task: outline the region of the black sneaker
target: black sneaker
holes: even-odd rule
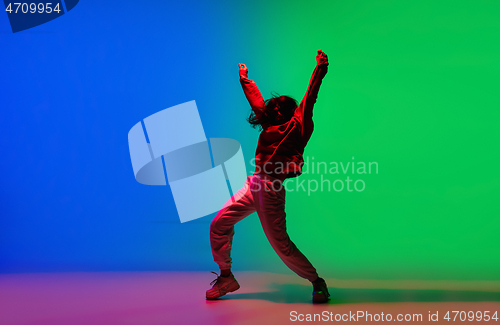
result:
[[[313,303],[324,303],[328,302],[330,294],[329,294],[327,286],[325,280],[322,278],[318,278],[316,281],[312,282],[313,286],[313,300],[312,298]]]

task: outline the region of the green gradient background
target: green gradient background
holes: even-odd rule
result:
[[[499,87],[500,57],[500,1],[325,1],[321,3],[297,1],[275,2],[254,1],[250,4],[233,4],[216,7],[226,37],[230,39],[220,59],[248,64],[250,78],[256,81],[266,99],[272,91],[302,99],[315,63],[315,51],[320,48],[329,55],[329,71],[323,82],[314,112],[315,130],[304,155],[325,162],[376,161],[379,165],[379,174],[349,176],[365,180],[366,188],[364,192],[316,192],[309,196],[303,192],[288,192],[286,210],[290,237],[324,276],[344,278],[500,280],[499,198],[500,190],[499,157],[500,113]],[[267,242],[255,215],[237,224],[233,245],[234,268],[287,271]],[[232,121],[231,136],[242,143],[247,162],[253,157],[258,133],[247,126],[240,107],[249,107],[235,79],[235,92],[224,97],[224,104],[236,103],[234,112],[217,112],[216,118]],[[319,174],[300,176],[304,181],[319,179]],[[346,175],[326,175],[330,180],[345,179]],[[236,67],[226,77],[234,78]]]

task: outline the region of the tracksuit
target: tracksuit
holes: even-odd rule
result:
[[[285,197],[285,188],[282,183],[287,178],[299,176],[302,172],[304,149],[311,136],[314,126],[312,118],[314,106],[322,80],[327,72],[328,62],[322,64],[318,63],[313,73],[306,93],[296,110],[292,118],[284,124],[267,126],[261,131],[256,151],[255,160],[256,169],[254,174],[247,177],[245,184],[221,209],[211,223],[210,232],[210,238],[213,257],[221,270],[231,268],[231,249],[235,223],[256,211],[266,236],[273,248],[285,264],[294,272],[301,277],[313,281],[317,279],[318,275],[315,268],[296,246],[289,237],[286,230]],[[265,107],[265,102],[255,82],[248,79],[246,73],[240,73],[240,82],[248,102],[256,114],[260,114]]]

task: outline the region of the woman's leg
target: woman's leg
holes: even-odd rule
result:
[[[299,276],[312,282],[318,279],[318,275],[315,268],[290,239],[287,233],[286,228],[285,197],[285,190],[283,185],[279,181],[272,182],[274,178],[269,178],[265,176],[259,176],[259,186],[254,185],[255,190],[252,191],[254,200],[255,207],[267,238],[273,248],[286,265]]]
[[[223,275],[226,275],[231,267],[232,260],[231,257],[231,253],[232,241],[234,233],[234,226],[236,223],[255,211],[253,199],[249,187],[252,176],[247,178],[244,187],[239,190],[221,209],[211,223],[210,232],[210,239],[213,257],[215,262],[218,264],[221,271],[224,270]]]

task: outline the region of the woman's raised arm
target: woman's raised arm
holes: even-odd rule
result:
[[[303,137],[305,142],[307,143],[313,131],[314,125],[312,120],[313,112],[313,107],[316,102],[317,97],[323,78],[326,74],[328,65],[328,59],[326,54],[318,49],[316,58],[317,62],[317,65],[314,70],[307,91],[296,112],[297,116],[302,123],[303,127]]]
[[[245,64],[239,64],[239,68],[240,82],[246,97],[255,114],[260,115],[263,110],[265,105],[264,100],[257,86],[254,81],[248,79],[248,69]]]

